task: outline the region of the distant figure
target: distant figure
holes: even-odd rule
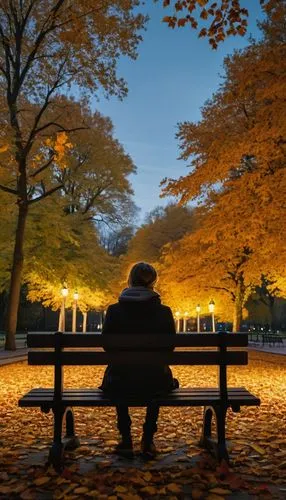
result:
[[[161,334],[176,335],[175,324],[170,307],[161,305],[160,297],[158,293],[154,291],[154,286],[157,280],[157,274],[153,266],[143,262],[139,262],[132,267],[128,280],[128,287],[123,290],[117,303],[110,306],[107,311],[102,331],[102,335],[115,334]],[[146,353],[146,365],[109,365],[106,369],[102,383],[100,388],[112,396],[144,395],[149,396],[168,392],[179,386],[178,381],[173,378],[171,370],[168,365],[148,365],[148,353]],[[115,451],[120,455],[133,456],[133,449],[131,433],[131,421],[128,406],[124,404],[116,405],[117,415],[117,426],[122,438]],[[159,414],[159,405],[147,405],[146,418],[143,427],[143,434],[141,444],[141,451],[148,458],[154,457],[157,452],[152,438],[157,430],[157,421]]]

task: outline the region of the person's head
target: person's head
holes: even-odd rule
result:
[[[157,273],[153,266],[147,263],[143,262],[139,262],[133,266],[130,272],[128,280],[128,285],[131,287],[137,286],[141,286],[153,289],[154,286],[157,280]]]

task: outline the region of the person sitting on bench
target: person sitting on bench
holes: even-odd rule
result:
[[[102,331],[102,335],[115,334],[157,334],[176,335],[174,319],[170,308],[161,304],[160,295],[154,291],[154,286],[157,280],[157,273],[153,266],[144,262],[139,262],[132,267],[128,280],[128,287],[123,290],[117,303],[108,307]],[[110,395],[123,400],[116,405],[117,415],[117,426],[122,438],[115,450],[118,454],[131,457],[133,453],[131,430],[131,421],[128,406],[124,403],[124,397],[133,396],[145,396],[149,399],[153,395],[163,394],[179,387],[178,381],[174,379],[171,370],[168,365],[148,365],[148,353],[146,353],[146,365],[108,365],[105,372],[100,388],[105,392]],[[157,430],[157,421],[159,413],[159,405],[149,404],[147,408],[141,444],[141,451],[148,458],[156,456],[156,449],[152,438]]]

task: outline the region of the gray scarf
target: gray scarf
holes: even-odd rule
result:
[[[160,295],[156,292],[152,290],[142,286],[134,286],[136,287],[125,288],[121,293],[119,297],[119,301],[122,302],[140,302],[149,300],[155,297],[161,298],[160,297]]]

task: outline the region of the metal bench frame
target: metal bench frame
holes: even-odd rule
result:
[[[63,366],[68,365],[106,365],[110,363],[125,364],[151,364],[162,363],[172,365],[217,365],[219,370],[219,381],[218,388],[181,388],[167,394],[151,398],[133,395],[123,401],[130,406],[145,406],[153,402],[162,406],[204,406],[202,433],[199,444],[214,453],[218,459],[229,461],[225,433],[226,415],[229,407],[235,412],[239,412],[241,406],[260,406],[260,400],[251,394],[244,388],[227,388],[227,365],[248,365],[248,354],[246,350],[227,350],[228,347],[246,347],[248,343],[248,334],[215,333],[164,335],[125,335],[75,334],[56,332],[55,334],[45,333],[28,334],[28,347],[32,348],[28,353],[28,363],[32,365],[54,365],[54,389],[33,389],[19,400],[19,407],[40,407],[43,412],[54,411],[54,433],[53,442],[49,455],[49,461],[58,471],[62,467],[64,450],[77,448],[80,443],[75,431],[72,407],[81,406],[101,407],[114,406],[123,400],[109,398],[99,389],[81,389],[63,390]],[[214,418],[216,425],[216,440],[212,440],[212,424]],[[61,439],[64,421],[66,430],[65,438]]]

